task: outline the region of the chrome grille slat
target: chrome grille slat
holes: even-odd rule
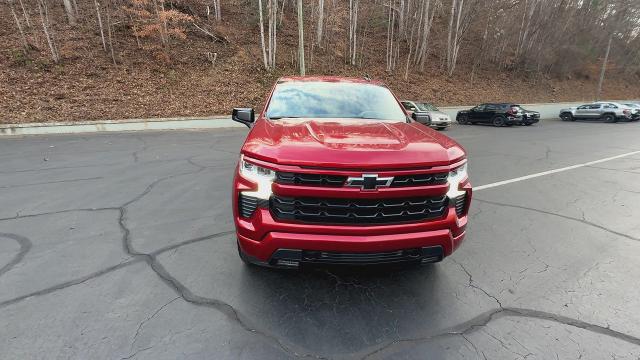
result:
[[[287,220],[293,220],[310,223],[359,224],[378,224],[395,223],[411,221],[423,221],[443,217],[448,206],[447,196],[442,196],[426,198],[395,199],[349,199],[329,198],[325,199],[309,198],[290,198],[278,196],[273,196],[270,203],[271,212],[276,219]]]
[[[466,197],[465,195],[461,195],[456,198],[455,203],[456,214],[459,216],[462,216],[464,212],[466,205]]]

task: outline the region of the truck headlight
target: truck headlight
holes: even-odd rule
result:
[[[465,163],[449,172],[448,181],[449,185],[449,189],[447,195],[450,199],[454,199],[458,196],[464,194],[465,192],[459,189],[460,182],[464,180],[468,176],[467,171],[467,161]]]
[[[240,175],[257,184],[257,190],[253,191],[243,191],[242,194],[260,199],[269,200],[272,193],[271,189],[276,175],[275,171],[255,164],[245,159],[244,155],[241,155],[240,162]]]

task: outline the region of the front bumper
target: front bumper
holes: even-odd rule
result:
[[[540,119],[539,115],[535,116],[525,115],[523,115],[521,122],[521,124],[532,124],[537,123],[541,120]]]
[[[472,193],[470,182],[466,181],[460,188],[465,194],[465,207],[460,216],[456,213],[455,202],[451,201],[444,216],[439,219],[408,223],[376,225],[334,225],[276,221],[268,208],[258,208],[249,219],[242,217],[235,211],[235,221],[238,243],[240,250],[248,261],[267,266],[286,267],[287,261],[298,261],[302,263],[335,263],[351,265],[360,265],[374,263],[365,259],[381,259],[396,262],[415,260],[426,262],[438,261],[452,254],[460,245],[464,239],[467,222],[467,215]],[[331,261],[336,258],[341,261]]]
[[[430,126],[436,128],[448,127],[451,126],[452,122],[449,118],[449,120],[444,120],[432,119]]]
[[[523,119],[523,117],[522,116],[512,117],[514,116],[510,116],[506,118],[505,123],[507,125],[518,125],[522,123]]]

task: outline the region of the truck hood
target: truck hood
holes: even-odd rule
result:
[[[458,161],[465,157],[464,151],[458,143],[447,137],[418,123],[392,122],[380,120],[346,119],[293,119],[271,120],[259,119],[243,144],[242,152],[248,156],[278,164],[333,168],[367,169],[415,168],[448,165]]]

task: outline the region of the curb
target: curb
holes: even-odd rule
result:
[[[138,119],[71,122],[35,123],[11,124],[0,124],[0,136],[38,135],[45,134],[68,134],[81,133],[104,132],[140,131],[147,130],[190,130],[245,127],[243,125],[235,122],[226,116],[214,116],[210,117],[174,118]]]

